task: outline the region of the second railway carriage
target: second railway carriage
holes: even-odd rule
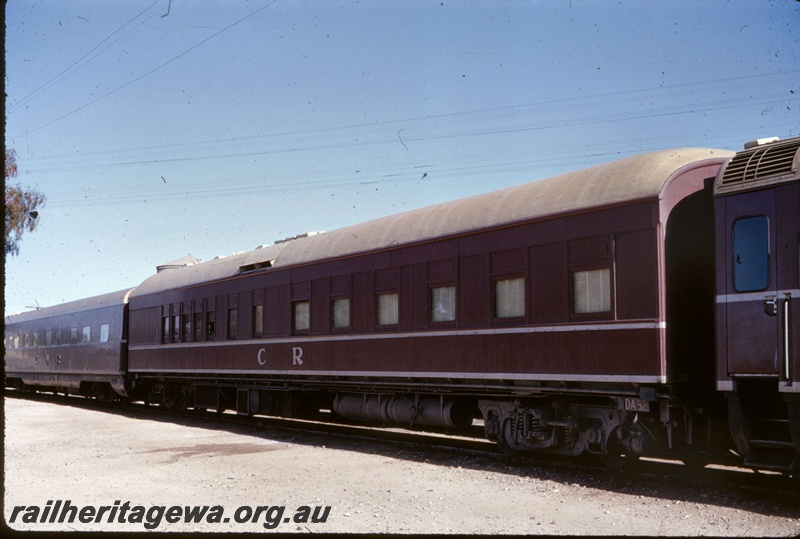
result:
[[[172,407],[235,408],[242,413],[275,413],[287,415],[324,408],[343,416],[409,424],[463,427],[482,417],[486,435],[510,450],[544,450],[573,455],[586,451],[603,455],[656,454],[676,446],[703,445],[709,438],[710,418],[721,411],[714,385],[714,291],[713,179],[730,152],[706,149],[680,149],[645,154],[543,180],[280,243],[209,262],[177,264],[150,277],[130,295],[129,369],[133,392]]]
[[[107,400],[126,395],[127,359],[127,302],[130,289],[120,291],[40,309],[11,316],[5,321],[5,370],[6,384],[21,388],[28,387],[36,389],[82,394]]]

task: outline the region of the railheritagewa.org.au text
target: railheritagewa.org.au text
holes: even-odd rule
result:
[[[48,500],[45,505],[19,505],[12,508],[8,524],[56,524],[75,525],[96,523],[119,524],[142,526],[148,530],[154,530],[163,525],[166,530],[169,525],[182,524],[216,524],[229,523],[259,525],[266,529],[274,529],[283,524],[308,525],[326,523],[330,515],[331,506],[300,506],[293,509],[276,505],[243,505],[230,512],[220,505],[171,506],[163,505],[135,505],[130,502],[117,500],[111,505],[73,505],[71,500]]]

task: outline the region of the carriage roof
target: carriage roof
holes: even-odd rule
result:
[[[261,247],[252,251],[160,272],[145,280],[132,296],[145,295],[229,277],[255,270],[283,268],[318,261],[335,259],[499,227],[515,223],[643,200],[660,198],[671,178],[687,167],[698,166],[732,156],[733,152],[711,149],[685,148],[647,153],[483,194],[413,210],[345,227],[328,232]]]

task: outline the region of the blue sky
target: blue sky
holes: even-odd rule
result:
[[[17,151],[21,183],[41,189],[47,197],[39,228],[23,238],[20,254],[6,263],[6,314],[134,286],[153,273],[157,265],[190,254],[205,260],[246,250],[306,231],[329,230],[369,219],[537,179],[650,150],[691,146],[739,150],[745,140],[767,136],[786,138],[800,134],[800,3],[794,0],[560,1],[451,1],[144,0],[9,0],[6,10],[6,145]]]

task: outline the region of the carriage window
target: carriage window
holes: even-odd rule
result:
[[[46,333],[46,337],[45,344],[47,346],[51,346],[52,344],[52,340],[53,334],[52,330],[48,330]]]
[[[107,343],[109,340],[109,324],[102,324],[100,327],[100,342],[103,343]]]
[[[162,343],[169,343],[170,327],[170,319],[167,315],[167,317],[162,317]]]
[[[70,344],[73,344],[71,345],[77,344],[78,340],[78,328],[76,327],[72,327],[74,328],[70,328]]]
[[[399,322],[399,293],[393,293],[381,294],[377,296],[377,319],[378,325],[397,325]]]
[[[293,304],[293,327],[294,331],[299,332],[307,331],[310,326],[310,316],[309,301],[301,301]]]
[[[188,314],[182,314],[183,337],[183,341],[187,342],[191,341],[192,337],[191,316]]]
[[[505,318],[520,317],[525,315],[525,278],[502,279],[495,281],[495,316],[498,318]]]
[[[446,286],[446,287],[431,288],[431,322],[455,321],[456,317],[456,291],[455,286]]]
[[[215,335],[215,311],[211,310],[206,312],[206,332],[207,336],[212,337]]]
[[[332,303],[332,328],[346,328],[350,326],[350,298],[343,298],[341,299],[334,299]]]
[[[253,305],[253,337],[259,337],[263,336],[263,305]]]
[[[228,308],[228,322],[227,339],[236,339],[238,332],[238,308]]]
[[[574,272],[572,277],[573,293],[573,309],[576,314],[607,312],[611,310],[611,301],[610,268],[600,269]]]
[[[739,219],[733,223],[733,265],[734,287],[737,292],[745,292],[765,290],[769,283],[768,263],[769,253],[768,219],[762,216]]]
[[[91,330],[90,326],[86,326],[82,328],[82,344],[86,344],[90,343],[91,331]]]
[[[181,323],[179,315],[173,315],[173,319],[172,342],[179,342],[180,338]]]
[[[62,343],[62,329],[57,329],[55,335],[55,344],[57,345],[61,345]]]
[[[196,312],[198,313],[194,313],[194,341],[201,341],[202,339],[203,330],[202,317],[202,313]]]
[[[33,335],[33,345],[34,347],[38,347],[40,344],[39,332],[34,332]]]

